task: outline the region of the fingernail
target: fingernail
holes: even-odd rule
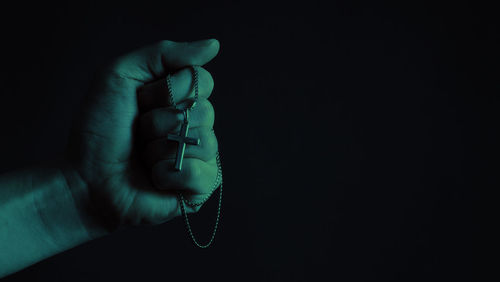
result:
[[[212,45],[216,40],[217,39],[210,38],[212,39],[208,39],[195,41],[192,43],[194,44],[201,47],[204,47]]]

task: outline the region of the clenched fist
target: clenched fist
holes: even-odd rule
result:
[[[218,170],[216,159],[218,148],[217,140],[213,130],[214,110],[208,99],[213,89],[214,83],[210,73],[201,66],[213,59],[219,51],[219,44],[216,39],[192,42],[163,41],[118,58],[102,70],[85,100],[73,126],[67,151],[67,159],[72,171],[65,171],[73,194],[88,194],[90,208],[96,210],[95,216],[102,217],[102,221],[114,227],[124,224],[153,224],[165,222],[180,214],[177,192],[182,192],[190,202],[199,202],[207,197],[218,180],[217,176]],[[192,66],[197,66],[199,83],[199,98],[197,104],[189,113],[189,137],[200,139],[199,146],[186,146],[182,171],[173,170],[178,144],[167,140],[168,134],[178,134],[184,117],[181,112],[174,110],[172,101],[180,107],[194,97]],[[172,102],[170,97],[165,78],[171,73]],[[194,212],[200,209],[187,206],[187,212]],[[85,185],[72,185],[72,183],[82,183]]]

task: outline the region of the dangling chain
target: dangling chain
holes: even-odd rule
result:
[[[210,246],[213,241],[215,237],[218,226],[221,211],[222,195],[222,171],[219,153],[216,154],[218,170],[217,179],[212,190],[204,200],[198,203],[193,204],[189,202],[184,200],[183,194],[179,192],[179,196],[181,205],[181,211],[184,217],[185,223],[189,234],[193,242],[197,247],[202,248],[206,248]],[[220,185],[218,205],[217,215],[212,235],[210,239],[206,244],[202,245],[197,241],[192,231],[187,213],[186,214],[184,203],[192,207],[202,205],[211,195],[219,185],[219,178],[220,180]]]
[[[223,180],[222,182],[222,168],[220,158],[219,151],[217,151],[216,158],[218,173],[215,182],[211,190],[201,201],[196,203],[185,199],[181,192],[178,193],[181,211],[186,225],[187,230],[193,242],[197,247],[201,248],[205,248],[209,247],[212,243],[215,237],[219,222],[221,212]],[[207,243],[203,245],[198,242],[193,234],[192,230],[187,213],[185,209],[185,205],[193,207],[201,206],[204,202],[210,198],[213,193],[219,186],[220,185],[219,197],[218,204],[217,215],[215,223],[213,232],[210,239]],[[189,108],[185,109],[185,112],[194,108],[198,100],[198,86],[199,78],[197,66],[192,66],[193,71],[194,75],[194,86],[195,94],[194,101]],[[166,78],[169,94],[170,103],[173,107],[177,109],[177,105],[174,100],[171,84],[170,77],[169,73]],[[185,115],[187,119],[188,115]]]

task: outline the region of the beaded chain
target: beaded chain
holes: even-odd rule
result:
[[[217,214],[213,232],[210,239],[207,243],[203,245],[198,242],[195,237],[192,231],[188,216],[187,215],[184,204],[185,203],[191,206],[189,202],[185,201],[183,196],[180,192],[179,194],[181,205],[181,211],[184,217],[184,220],[189,234],[193,242],[197,247],[202,248],[208,248],[214,240],[218,226],[220,217],[222,200],[222,171],[219,153],[217,153],[217,160],[218,172],[217,179],[215,183],[211,193],[206,197],[206,199],[199,203],[194,204],[198,206],[204,203],[211,195],[219,185],[218,182],[220,178],[220,186],[218,204]]]
[[[208,248],[212,243],[215,237],[219,222],[221,213],[222,195],[223,182],[222,179],[222,169],[219,152],[218,150],[216,155],[217,169],[218,169],[215,182],[210,192],[200,201],[196,203],[185,199],[181,192],[178,193],[181,211],[189,235],[195,245],[200,248]],[[196,239],[192,230],[186,210],[185,205],[192,207],[197,207],[202,205],[210,198],[213,193],[220,185],[217,214],[213,232],[209,241],[205,244],[200,244]],[[199,76],[197,66],[192,66],[193,71],[194,75],[194,83],[193,81],[195,95],[194,100],[190,107],[185,110],[192,110],[195,106],[199,96],[198,92]],[[178,110],[177,105],[174,100],[171,84],[171,77],[169,73],[166,78],[167,86],[169,93],[169,102],[174,108]]]

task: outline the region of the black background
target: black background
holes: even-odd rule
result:
[[[192,247],[180,218],[160,226],[126,229],[50,258],[9,277],[3,281],[423,281],[477,281],[482,272],[481,254],[489,247],[477,237],[487,206],[478,204],[483,190],[490,188],[496,180],[492,165],[491,149],[497,142],[496,115],[498,30],[494,8],[469,1],[437,2],[331,1],[279,2],[232,1],[218,3],[184,1],[140,2],[90,2],[52,5],[20,3],[2,7],[1,36],[0,167],[2,172],[51,159],[64,151],[73,113],[77,110],[94,71],[112,58],[164,38],[181,42],[216,37],[221,43],[221,51],[214,61],[205,66],[214,76],[215,88],[211,99],[216,110],[216,132],[220,142],[225,188],[221,225],[213,247],[205,251]],[[209,237],[217,207],[213,198],[193,219],[195,232],[205,239]]]

